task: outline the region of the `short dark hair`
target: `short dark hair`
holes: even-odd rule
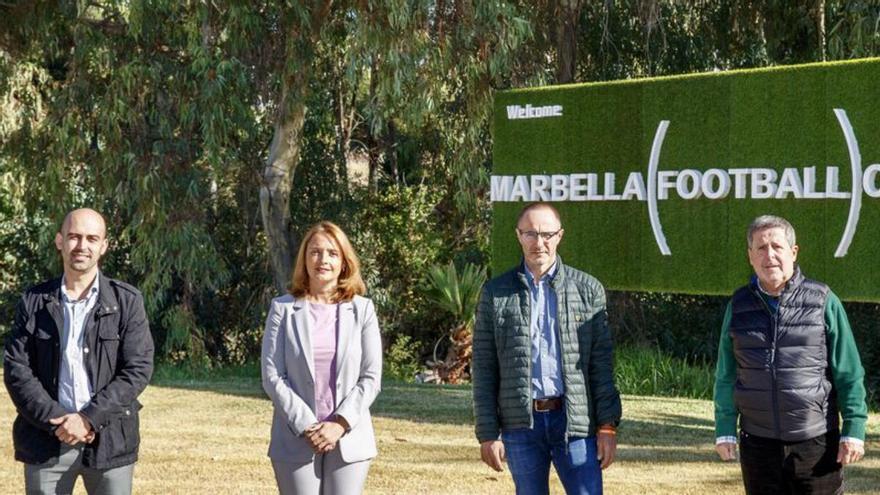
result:
[[[518,216],[516,222],[516,226],[518,226],[523,217],[530,211],[543,208],[548,209],[552,212],[555,217],[559,222],[561,227],[561,217],[558,211],[551,203],[545,202],[534,202],[530,203],[523,207]]]

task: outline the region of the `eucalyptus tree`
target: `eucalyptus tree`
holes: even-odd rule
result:
[[[206,329],[253,325],[246,319],[265,294],[259,289],[268,274],[276,293],[285,289],[296,242],[290,202],[304,142],[336,143],[337,162],[322,165],[343,169],[351,143],[376,138],[378,163],[393,164],[401,133],[436,142],[417,157],[418,175],[448,186],[451,216],[474,230],[484,229],[481,198],[472,191],[485,186],[487,155],[485,143],[492,85],[508,66],[509,57],[528,34],[528,24],[505,2],[445,1],[344,1],[264,2],[140,0],[124,2],[94,0],[71,2],[2,2],[0,13],[7,21],[0,33],[1,162],[22,204],[14,211],[39,234],[35,245],[46,246],[62,213],[73,205],[90,204],[106,212],[116,247],[106,261],[108,270],[123,271],[144,290],[167,356],[184,358],[217,353],[208,347],[224,345],[225,335],[209,335]],[[330,115],[340,131],[329,137],[304,127],[310,116]],[[47,251],[29,264],[51,272],[57,260]],[[404,184],[407,177],[399,170],[391,179]]]
[[[280,289],[286,282],[295,241],[289,215],[290,189],[302,146],[304,118],[310,94],[323,74],[318,68],[327,66],[337,78],[327,98],[335,116],[340,160],[346,160],[353,138],[358,136],[371,157],[370,181],[375,189],[379,155],[388,165],[392,182],[405,183],[405,178],[396,161],[400,133],[440,137],[434,156],[421,159],[419,164],[441,164],[434,170],[450,177],[458,223],[465,229],[479,229],[483,222],[462,220],[479,217],[475,190],[486,186],[485,164],[488,159],[484,143],[494,81],[509,69],[511,56],[528,35],[528,25],[507,2],[396,0],[369,2],[315,2],[300,4],[298,15],[293,17],[279,87],[274,101],[279,102],[274,115],[274,133],[263,174],[262,211],[276,285]]]
[[[240,59],[225,57],[223,44],[242,41],[225,39],[217,26],[216,12],[202,3],[160,2],[5,2],[6,17],[15,19],[1,37],[7,58],[5,110],[16,112],[14,129],[9,129],[2,150],[14,175],[26,179],[22,192],[28,217],[49,219],[41,240],[47,241],[65,209],[87,203],[105,212],[116,248],[106,261],[112,270],[133,272],[154,315],[162,314],[156,326],[169,330],[164,340],[167,353],[203,354],[205,339],[196,317],[196,299],[220,290],[229,280],[229,246],[220,245],[215,231],[221,218],[236,218],[235,189],[253,166],[251,157],[242,156],[260,136],[248,68]],[[46,242],[42,265],[49,271],[55,260]]]

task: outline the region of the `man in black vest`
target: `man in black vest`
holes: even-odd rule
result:
[[[723,460],[736,460],[736,425],[739,418],[741,463],[746,492],[752,494],[843,493],[842,465],[856,462],[863,456],[867,406],[865,400],[864,373],[845,311],[838,297],[824,284],[804,277],[796,263],[798,248],[793,227],[783,218],[766,215],[755,219],[749,227],[747,235],[749,261],[755,273],[748,284],[735,292],[727,308],[722,327],[715,384],[716,450]]]
[[[131,494],[133,467],[137,458],[139,442],[138,396],[148,384],[152,372],[154,349],[141,294],[132,286],[105,276],[98,268],[98,261],[108,248],[105,222],[101,215],[90,209],[78,209],[68,214],[55,238],[63,263],[63,275],[28,289],[17,306],[11,332],[6,341],[4,357],[4,381],[18,414],[13,425],[14,457],[25,464],[25,489],[28,494],[71,494],[77,477],[82,476],[88,494]]]

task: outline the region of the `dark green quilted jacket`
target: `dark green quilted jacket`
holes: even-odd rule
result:
[[[498,439],[501,429],[532,427],[531,394],[530,298],[526,276],[521,265],[484,284],[477,311],[473,342],[472,370],[476,435],[480,442]],[[551,283],[558,300],[558,335],[562,353],[562,365],[569,436],[592,436],[600,424],[617,424],[621,416],[621,405],[613,374],[613,347],[607,320],[605,292],[600,282],[590,275],[565,265],[559,260],[559,271]]]

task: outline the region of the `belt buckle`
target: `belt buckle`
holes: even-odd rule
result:
[[[547,404],[549,406],[548,400],[546,399],[536,399],[533,404],[534,410],[537,412],[548,412],[552,410],[548,407],[546,408],[542,408],[540,404],[543,403]]]

